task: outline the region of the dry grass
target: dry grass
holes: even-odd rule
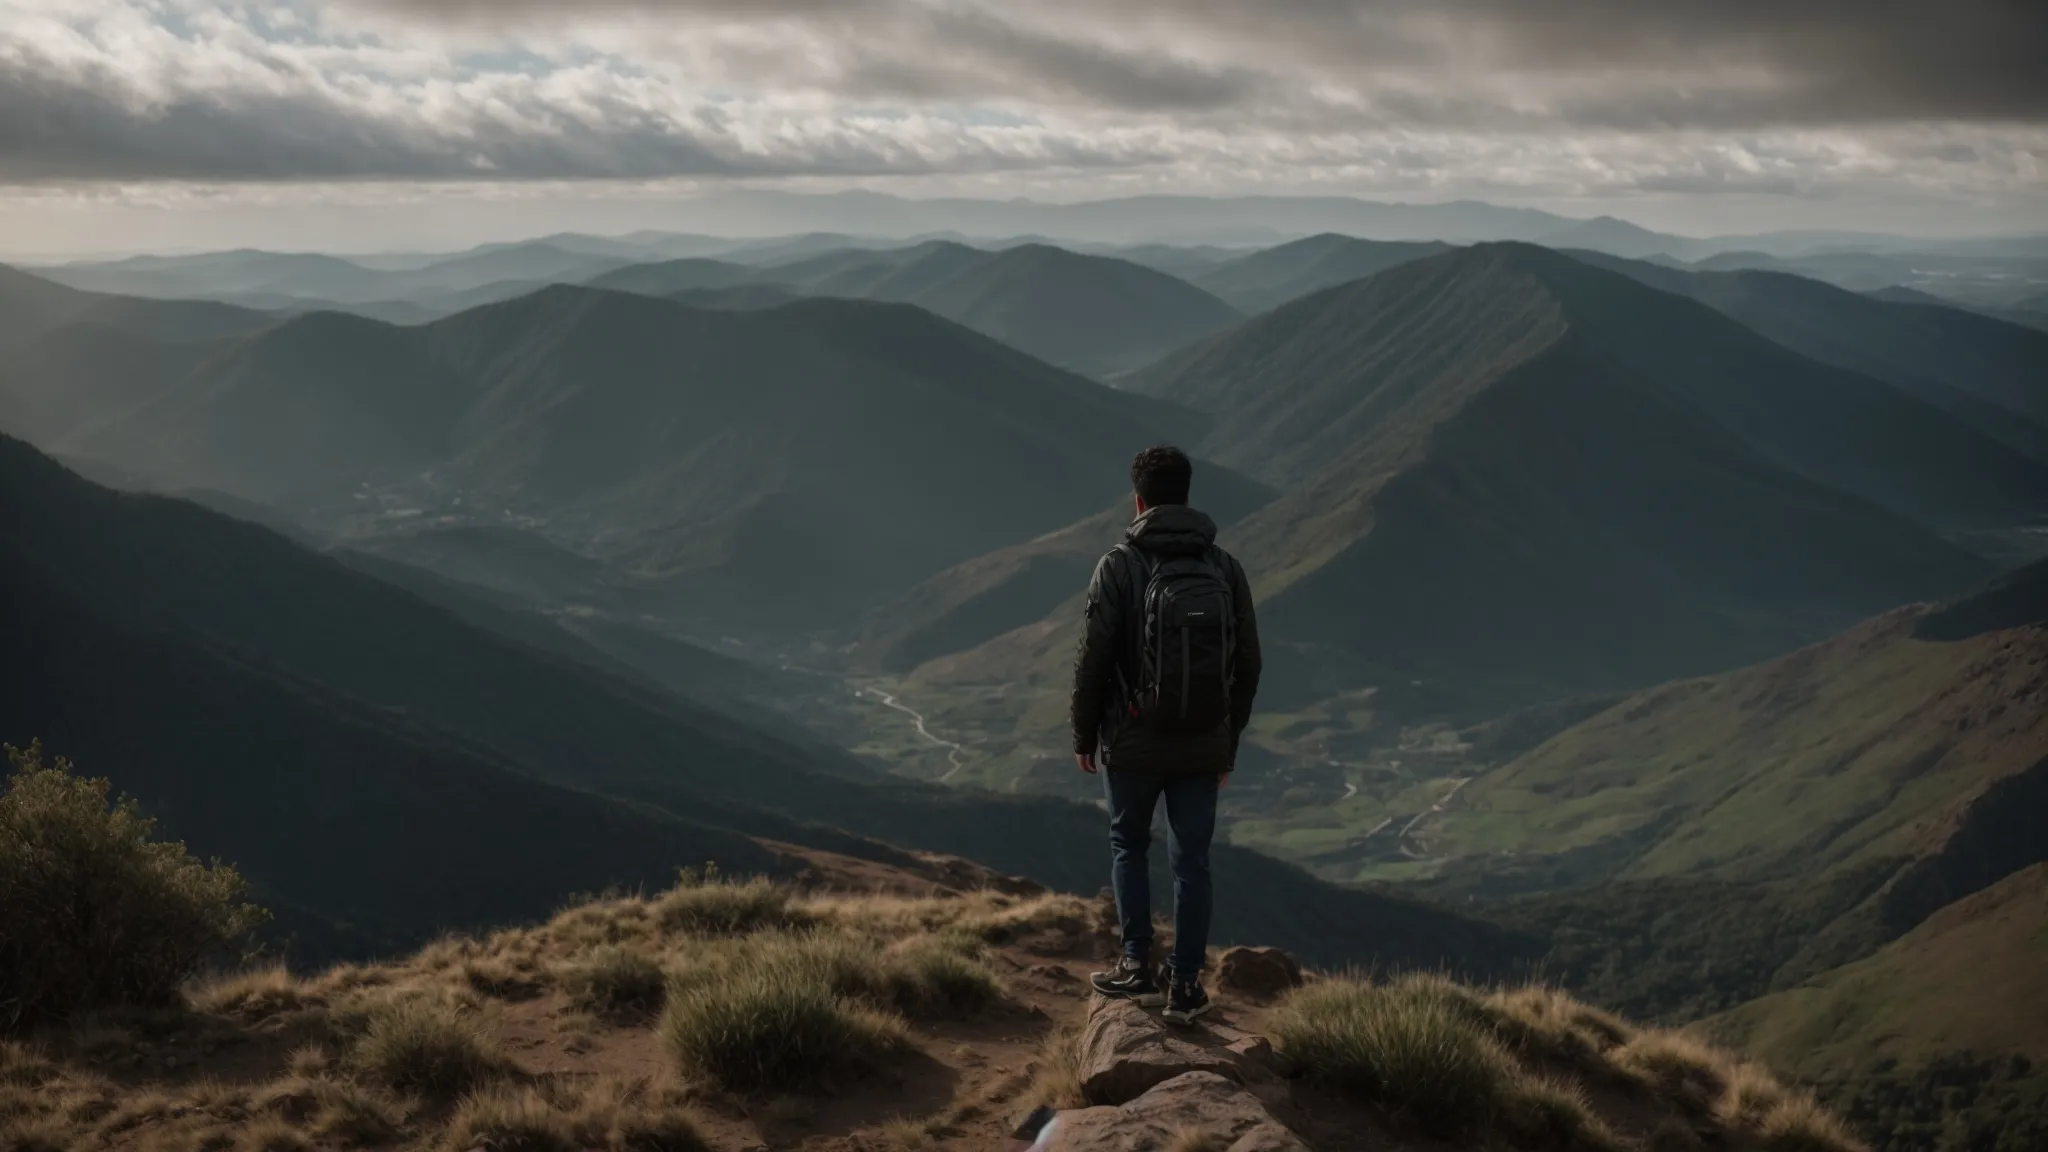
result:
[[[824,978],[758,968],[730,973],[712,981],[673,991],[659,1026],[663,1040],[685,1074],[699,1076],[729,1090],[742,1092],[806,1090],[869,1071],[904,1044],[907,1036],[899,1020],[841,995]]]
[[[1299,1063],[1306,1075],[1350,1096],[1376,1104],[1400,1125],[1443,1138],[1469,1137],[1488,1130],[1509,1103],[1518,1067],[1513,1058],[1479,1023],[1463,990],[1435,978],[1406,979],[1382,986],[1340,977],[1316,982],[1289,994],[1275,1013],[1270,1024],[1279,1045]]]
[[[608,1079],[580,1091],[548,1086],[492,1087],[463,1099],[450,1119],[441,1144],[453,1152],[482,1147],[501,1152],[573,1152],[604,1148],[617,1152],[709,1152],[693,1121],[685,1111],[653,1098],[643,1085]]]
[[[1508,1128],[1517,1136],[1517,1148],[1563,1152],[1626,1152],[1627,1146],[1594,1110],[1581,1086],[1556,1078],[1523,1072],[1511,1088],[1503,1118]]]
[[[1825,1110],[1809,1096],[1788,1094],[1782,1098],[1765,1114],[1756,1130],[1767,1152],[1867,1152],[1867,1147],[1853,1136],[1835,1116]]]
[[[305,982],[293,977],[281,964],[245,972],[223,975],[202,982],[187,991],[186,1002],[196,1011],[259,1020],[324,1004],[326,999]]]
[[[1734,1059],[1687,1034],[1668,1031],[1642,1032],[1612,1053],[1613,1066],[1626,1076],[1652,1089],[1658,1096],[1697,1116],[1711,1113],[1724,1096],[1736,1067]]]
[[[1031,1103],[1061,1109],[1086,1107],[1090,1103],[1083,1090],[1080,1069],[1081,1052],[1080,1047],[1081,1035],[1079,1029],[1069,1026],[1049,1032],[1040,1046],[1031,1087]]]
[[[739,882],[713,878],[692,883],[687,882],[658,897],[651,910],[655,921],[664,932],[691,935],[734,935],[797,924],[803,915],[792,907],[792,891],[761,877]]]
[[[574,1006],[584,1011],[612,1020],[642,1019],[659,1011],[665,998],[666,980],[661,965],[646,953],[614,945],[604,945],[593,951],[585,961],[561,967],[555,976]]]
[[[374,1082],[397,1090],[444,1096],[462,1093],[510,1072],[509,1064],[487,1049],[477,1030],[445,1002],[423,997],[407,997],[386,1001],[371,1008],[366,1025],[349,1054],[350,1066]]]
[[[235,1144],[236,1152],[311,1152],[314,1146],[313,1141],[300,1129],[282,1120],[272,1118],[253,1121],[242,1129]]]

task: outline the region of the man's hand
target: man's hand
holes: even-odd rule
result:
[[[1226,772],[1219,775],[1218,785],[1219,791],[1227,787],[1232,773]]]
[[[1093,775],[1098,772],[1094,754],[1090,753],[1076,753],[1075,759],[1078,766],[1082,772]]]

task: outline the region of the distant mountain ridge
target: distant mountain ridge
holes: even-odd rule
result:
[[[950,564],[1057,527],[1102,508],[1124,486],[1123,465],[1140,446],[1190,430],[1190,414],[1069,375],[914,307],[822,298],[745,311],[699,309],[637,295],[560,286],[412,329],[331,313],[302,316],[221,352],[131,417],[94,430],[75,450],[174,481],[269,503],[348,514],[362,484],[395,486],[425,501],[474,500],[539,509],[560,534],[588,539],[674,607],[800,626],[855,611]],[[813,574],[823,566],[837,573],[819,593]]]

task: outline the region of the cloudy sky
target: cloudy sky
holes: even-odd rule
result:
[[[0,254],[253,245],[337,249],[460,243],[568,228],[602,232],[688,224],[691,198],[757,187],[1071,200],[1145,192],[1345,194],[1416,202],[1475,197],[1586,216],[1608,213],[1687,233],[1851,226],[1930,234],[2048,230],[2048,4],[2019,0],[839,0],[0,0]]]

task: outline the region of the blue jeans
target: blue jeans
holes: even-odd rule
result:
[[[1174,938],[1170,964],[1174,972],[1193,976],[1205,965],[1213,899],[1209,855],[1216,819],[1219,783],[1216,775],[1170,776],[1104,769],[1111,821],[1112,885],[1120,920],[1124,955],[1148,963],[1153,939],[1148,853],[1154,812],[1162,795],[1166,800],[1170,868],[1174,883]]]

